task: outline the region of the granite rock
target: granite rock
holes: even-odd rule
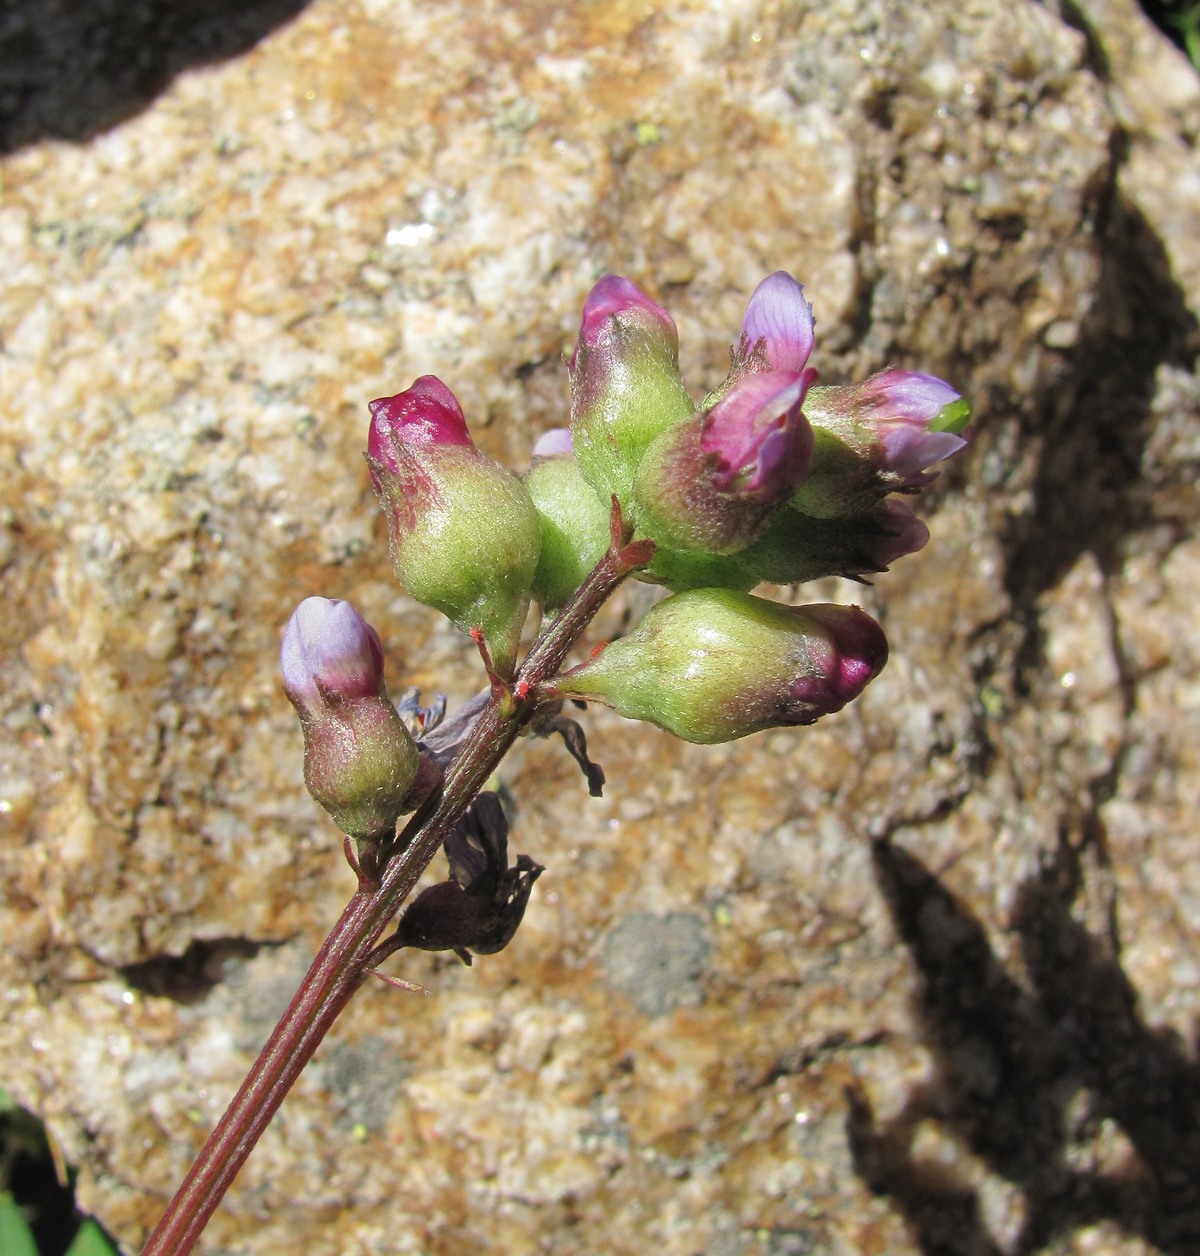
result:
[[[1193,850],[1200,777],[1197,491],[1198,81],[1128,0],[1035,4],[750,3],[418,5],[407,0],[316,0],[238,56],[198,66],[186,31],[148,23],[155,78],[108,101],[125,121],[97,131],[57,101],[56,43],[29,72],[2,166],[0,328],[0,876],[1,1080],[48,1124],[79,1177],[79,1199],[134,1251],[185,1171],[353,886],[336,833],[303,791],[300,735],[275,673],[280,629],[303,596],[351,597],[383,635],[392,679],[466,699],[481,683],[471,644],[394,588],[363,462],[366,402],[432,371],[456,389],[484,449],[517,467],[566,406],[564,364],[584,292],[607,269],[634,276],[673,310],[695,391],[719,380],[746,295],[764,272],[784,266],[804,280],[818,317],[816,364],[829,383],[895,362],[945,374],[976,403],[976,441],[923,503],[933,543],[866,591],[829,582],[804,594],[862,603],[886,624],[893,660],[861,702],[815,728],[700,749],[598,711],[584,717],[607,792],[594,802],[558,743],[523,742],[505,767],[517,846],[547,865],[515,943],[467,970],[451,957],[416,955],[397,967],[431,998],[373,985],[358,995],[263,1139],[203,1240],[207,1253],[824,1253],[1192,1251],[1200,1241],[1200,893]],[[689,961],[637,984],[637,955],[664,930]],[[592,645],[648,592],[634,588],[595,625]],[[299,6],[256,5],[262,31]]]

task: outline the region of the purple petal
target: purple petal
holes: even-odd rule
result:
[[[887,469],[905,479],[913,479],[932,466],[965,448],[967,441],[960,436],[945,432],[930,432],[919,422],[898,421],[879,423],[879,438],[885,452]]]
[[[809,368],[801,372],[772,371],[746,375],[707,414],[700,437],[703,452],[717,455],[714,482],[719,491],[740,490],[768,500],[797,488],[810,471],[814,436],[801,410],[807,390],[817,374]]]
[[[814,323],[811,305],[803,298],[803,287],[784,271],[777,271],[762,281],[750,298],[743,324],[743,332],[751,350],[758,341],[763,341],[762,351],[773,370],[801,371],[812,351],[814,340]]]

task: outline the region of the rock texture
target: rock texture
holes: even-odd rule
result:
[[[819,319],[816,364],[830,382],[895,361],[947,375],[977,404],[977,441],[925,503],[934,542],[867,592],[829,586],[816,594],[864,601],[888,626],[893,662],[858,705],[812,730],[699,749],[597,712],[587,726],[610,787],[595,803],[558,744],[524,744],[505,770],[518,811],[513,843],[548,865],[514,944],[473,967],[420,955],[399,968],[433,997],[371,987],[357,997],[255,1153],[203,1241],[207,1253],[869,1253],[1189,1253],[1200,1247],[1200,880],[1194,856],[1200,765],[1199,501],[1197,79],[1128,2],[890,3],[418,4],[409,0],[317,0],[239,57],[181,73],[141,112],[83,142],[47,42],[6,133],[0,302],[0,844],[4,1086],[44,1115],[79,1176],[79,1199],[134,1251],[221,1110],[352,887],[336,835],[303,793],[299,733],[274,671],[280,627],[303,595],[351,596],[383,634],[393,676],[464,699],[481,680],[470,645],[395,590],[362,460],[366,401],[434,371],[453,385],[488,451],[521,466],[537,433],[562,420],[568,347],[584,292],[605,269],[635,276],[672,308],[696,393],[720,377],[746,295],[764,272],[783,266],[805,280]],[[194,63],[190,34],[149,23],[156,68]],[[119,117],[159,78],[105,99]],[[264,29],[298,6],[251,6]]]

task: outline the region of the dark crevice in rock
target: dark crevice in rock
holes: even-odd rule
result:
[[[1081,7],[1072,0],[1060,0],[1054,9],[1066,25],[1079,32],[1084,38],[1086,50],[1085,63],[1101,82],[1107,83],[1111,82],[1111,67],[1101,39],[1097,37],[1094,27]]]
[[[244,961],[254,958],[264,945],[275,945],[232,936],[207,940],[193,940],[181,955],[159,955],[121,967],[118,971],[131,988],[144,994],[168,998],[183,1004],[193,1004],[202,1000],[225,979],[227,964],[231,961]]]
[[[804,1074],[820,1061],[828,1059],[844,1058],[856,1052],[872,1050],[895,1043],[895,1036],[886,1030],[879,1030],[858,1039],[841,1030],[826,1034],[817,1041],[792,1047],[781,1054],[774,1063],[754,1085],[755,1090],[771,1089],[780,1079]]]
[[[27,1220],[35,1242],[35,1250],[43,1256],[54,1256],[67,1251],[86,1218],[75,1204],[76,1171],[68,1168],[66,1181],[60,1181],[45,1127],[36,1115],[4,1098],[0,1096],[0,1188],[8,1191]],[[110,1236],[106,1236],[114,1253],[118,1249]],[[2,1256],[11,1256],[6,1247]]]
[[[897,1117],[879,1120],[863,1092],[851,1092],[848,1128],[855,1169],[872,1191],[893,1201],[909,1224],[923,1253],[1031,1254],[1080,1227],[1108,1221],[1176,1256],[1200,1251],[1200,1067],[1173,1030],[1148,1027],[1139,1016],[1136,993],[1121,968],[1113,896],[1100,842],[1061,837],[1054,856],[1019,888],[1013,920],[1029,985],[1016,982],[993,951],[982,925],[918,858],[887,841],[874,843],[874,870],[898,932],[921,978],[915,998],[920,1036],[935,1060],[931,1081],[911,1091]],[[933,1119],[968,1152],[1023,1194],[1023,1209],[1013,1210],[1010,1235],[990,1233],[978,1189],[950,1165],[920,1157],[915,1145],[919,1127]],[[1090,928],[1079,920],[1082,905],[1094,903],[1099,885],[1102,906]],[[1097,833],[1100,824],[1093,816],[1082,829]]]
[[[1121,569],[1125,538],[1154,522],[1154,486],[1146,481],[1143,464],[1153,421],[1152,408],[1159,368],[1167,364],[1190,370],[1198,348],[1196,321],[1173,277],[1163,245],[1139,211],[1111,187],[1103,193],[1097,225],[1100,270],[1094,297],[1069,368],[1042,401],[1025,438],[1041,441],[1041,452],[1032,487],[1033,509],[1015,521],[1002,541],[1007,555],[1005,585],[1025,637],[1017,653],[1018,691],[1027,689],[1026,679],[1041,666],[1042,652],[1037,603],[1042,593],[1056,586],[1083,553],[1092,552],[1106,576]],[[1118,139],[1110,173],[1120,168],[1123,141]]]
[[[89,0],[10,0],[0,15],[0,152],[6,153],[47,138],[84,141],[141,111],[183,69],[220,60],[245,52],[275,28],[298,14],[309,0],[190,0],[186,5],[170,0]]]

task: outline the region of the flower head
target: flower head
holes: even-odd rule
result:
[[[677,423],[657,438],[643,457],[634,484],[638,529],[664,547],[716,555],[734,553],[754,541],[767,525],[773,512],[784,503],[809,474],[814,438],[801,409],[813,372],[772,371],[744,376],[710,410]]]
[[[718,492],[742,494],[759,500],[774,502],[799,486],[810,472],[813,446],[812,431],[802,412],[805,396],[817,373],[810,369],[798,372],[778,370],[746,377],[705,414],[700,435],[701,450],[711,458],[713,483]]]
[[[862,513],[891,492],[917,493],[936,477],[928,468],[962,450],[968,442],[962,434],[970,419],[970,405],[948,384],[934,376],[889,367],[857,385],[811,389],[805,411],[816,433],[813,473],[793,502],[803,512],[822,517],[843,517]]]
[[[889,368],[871,377],[854,390],[853,415],[858,423],[875,431],[884,453],[884,464],[888,472],[901,478],[906,487],[922,487],[931,477],[924,474],[928,468],[960,451],[968,443],[959,433],[969,421],[969,407],[950,385],[935,376]]]

